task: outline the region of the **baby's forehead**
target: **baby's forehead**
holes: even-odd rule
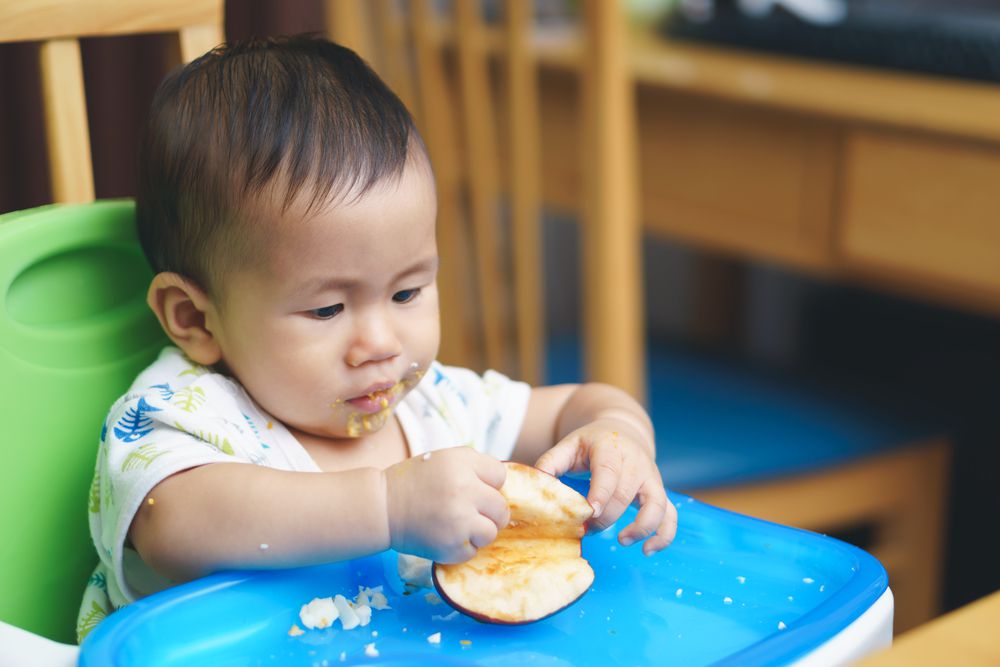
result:
[[[400,174],[388,176],[366,187],[355,186],[352,190],[328,193],[302,191],[289,203],[277,192],[248,203],[246,244],[250,245],[258,261],[276,268],[295,261],[295,256],[327,251],[327,245],[342,246],[347,250],[375,252],[383,243],[412,248],[417,252],[433,243],[437,207],[433,176],[426,159],[409,161]]]

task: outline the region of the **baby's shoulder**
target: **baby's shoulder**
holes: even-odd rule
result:
[[[239,385],[229,378],[190,360],[180,349],[171,346],[165,348],[154,362],[140,373],[133,382],[127,393],[120,397],[111,408],[112,413],[135,408],[150,412],[169,407],[177,408],[187,412],[219,413],[237,409],[237,398],[245,393]]]

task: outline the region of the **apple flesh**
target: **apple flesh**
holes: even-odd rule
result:
[[[551,615],[571,604],[588,590],[594,579],[593,570],[581,554],[581,540],[585,533],[585,523],[592,515],[592,508],[583,496],[551,475],[529,466],[507,461],[507,478],[501,490],[510,507],[510,522],[499,533],[495,542],[480,549],[471,560],[457,564],[434,563],[433,579],[440,596],[454,608],[480,621],[503,624],[520,624],[533,622]]]

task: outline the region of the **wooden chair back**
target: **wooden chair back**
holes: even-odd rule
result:
[[[79,41],[81,37],[112,36],[148,33],[171,33],[176,35],[178,52],[185,63],[223,42],[223,0],[130,0],[126,2],[111,0],[23,0],[18,2],[0,3],[0,42],[40,42],[39,65],[44,111],[44,122],[53,202],[58,203],[78,203],[92,201],[95,197],[84,83]]]
[[[329,35],[367,58],[412,110],[434,163],[439,197],[439,243],[443,260],[439,284],[442,302],[442,360],[481,369],[492,367],[534,383],[543,382],[545,361],[544,293],[538,87],[539,53],[544,46],[535,25],[532,1],[516,0],[500,4],[503,14],[495,25],[484,20],[479,1],[455,0],[450,11],[442,14],[431,0],[391,1],[328,0]],[[586,166],[582,228],[582,257],[585,366],[588,379],[614,383],[643,399],[644,393],[639,231],[634,160],[634,108],[623,48],[624,26],[617,4],[588,0],[567,48],[579,51],[583,124],[580,142]]]

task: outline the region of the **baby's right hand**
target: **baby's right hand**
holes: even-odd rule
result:
[[[402,552],[425,557],[444,563],[457,563],[470,559],[478,549],[492,542],[509,520],[509,510],[505,499],[499,491],[505,480],[506,468],[500,461],[467,447],[455,447],[412,458],[390,467],[383,472],[391,547]]]

